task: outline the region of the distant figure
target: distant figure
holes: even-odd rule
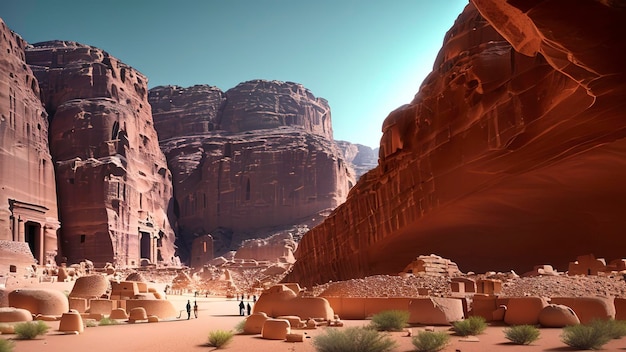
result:
[[[195,318],[198,318],[198,308],[197,301],[194,301],[193,311],[194,313]]]
[[[244,316],[245,314],[245,306],[243,302],[244,301],[240,301],[239,306],[240,316]]]
[[[186,306],[186,310],[188,315],[188,320],[190,319],[191,313],[191,307],[190,300],[188,300],[188,302]]]
[[[256,302],[257,298],[256,295],[253,295],[253,302]]]
[[[242,292],[241,298],[242,302],[244,299],[244,295]]]
[[[247,315],[250,315],[251,313],[251,306],[248,302],[246,307],[247,309]]]

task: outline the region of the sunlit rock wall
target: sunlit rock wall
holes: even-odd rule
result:
[[[598,1],[520,1],[473,0],[487,20],[470,3],[446,36],[432,72],[426,79],[412,102],[392,112],[384,123],[380,154],[380,166],[362,177],[347,199],[324,223],[308,232],[299,244],[294,271],[285,279],[306,285],[381,273],[397,273],[419,255],[434,253],[454,260],[462,271],[512,270],[523,272],[540,263],[551,264],[560,270],[566,270],[567,263],[583,252],[610,259],[622,258],[626,250],[623,233],[626,223],[623,211],[626,207],[626,118],[626,84],[624,64],[626,10]]]
[[[296,83],[273,81],[252,81],[243,83],[223,93],[214,87],[196,86],[188,88],[172,87],[157,87],[150,90],[150,101],[161,144],[173,175],[181,252],[193,242],[193,238],[210,233],[214,238],[216,256],[237,248],[240,242],[248,238],[257,238],[277,227],[294,225],[309,220],[321,211],[329,211],[343,202],[355,182],[353,169],[344,160],[334,144],[330,127],[330,109],[324,100],[313,96],[307,89]]]
[[[167,216],[168,206],[172,196],[171,175],[167,167],[165,158],[159,147],[147,97],[147,80],[141,73],[124,64],[101,49],[73,42],[52,41],[34,44],[26,50],[26,59],[39,81],[45,106],[51,117],[50,136],[50,149],[56,164],[56,176],[61,220],[63,224],[61,233],[63,254],[71,263],[88,258],[98,265],[111,262],[123,265],[139,265],[140,258],[169,262],[174,254],[174,234]]]
[[[57,251],[57,231],[60,225],[58,220],[54,170],[48,146],[48,124],[47,115],[39,97],[39,88],[37,80],[30,68],[26,63],[24,50],[27,44],[20,36],[12,32],[0,18],[0,241],[27,242],[33,255],[29,258],[21,256],[21,262],[29,261],[34,264],[33,257],[41,264],[53,261]],[[12,248],[11,244],[5,243],[3,249]]]

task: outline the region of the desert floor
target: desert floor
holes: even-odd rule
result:
[[[47,322],[52,327],[46,336],[33,340],[16,340],[14,352],[74,351],[107,352],[115,351],[152,352],[194,351],[211,351],[215,349],[206,345],[208,333],[213,330],[231,330],[246,317],[238,316],[238,300],[215,297],[194,297],[190,294],[180,296],[168,295],[167,299],[173,302],[176,308],[184,311],[187,300],[197,300],[199,308],[199,317],[187,320],[185,311],[181,319],[154,323],[142,323],[108,326],[88,327],[81,335],[66,335],[58,332],[58,322]],[[490,326],[485,333],[478,336],[478,341],[466,341],[460,336],[451,335],[450,343],[443,351],[481,352],[492,351],[514,352],[519,351],[575,351],[560,341],[561,329],[541,329],[541,338],[530,346],[518,346],[507,343],[503,333],[504,326]],[[292,332],[305,334],[304,342],[298,343],[261,339],[259,335],[235,335],[232,342],[223,349],[227,351],[264,352],[315,352],[312,340],[326,329],[342,329],[321,327],[313,330],[303,330],[293,329]],[[399,345],[394,351],[402,352],[415,351],[410,339],[405,331],[390,334]],[[604,346],[604,351],[626,351],[626,339],[612,341]],[[363,326],[369,324],[367,320],[344,321],[346,326]],[[63,284],[47,284],[62,290],[68,290]],[[434,327],[438,331],[447,331],[449,327]],[[418,326],[410,328],[415,332],[425,328]],[[14,338],[14,335],[3,335],[2,338]]]

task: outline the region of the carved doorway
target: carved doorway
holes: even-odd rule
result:
[[[141,231],[140,232],[140,258],[144,258],[148,259],[152,262],[152,253],[151,248],[152,250],[151,234],[147,232]]]
[[[38,223],[29,221],[25,223],[24,232],[25,230],[25,241],[27,242],[33,256],[39,264],[43,260],[39,256],[40,250],[42,243],[40,243],[40,239],[41,225]]]

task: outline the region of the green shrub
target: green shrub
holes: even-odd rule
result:
[[[473,335],[474,336],[482,333],[487,328],[487,324],[485,318],[478,316],[472,316],[468,318],[460,321],[453,322],[453,329],[458,335],[465,336]]]
[[[535,341],[539,338],[540,332],[538,328],[534,326],[530,325],[520,325],[516,326],[513,326],[505,329],[504,332],[506,339],[507,339],[515,344],[522,345],[526,345],[530,344]]]
[[[588,325],[606,333],[610,339],[619,339],[626,336],[626,321],[620,321],[611,319],[609,320],[596,319],[591,321]]]
[[[312,342],[317,352],[387,352],[391,351],[396,347],[396,343],[387,334],[378,332],[378,331],[362,327],[348,327],[342,330],[334,329],[328,329],[322,334],[315,337]]]
[[[246,321],[246,319],[244,319],[235,325],[234,330],[236,333],[240,334],[244,332],[244,328]]]
[[[578,325],[568,326],[563,329],[563,333],[561,337],[562,341],[569,346],[579,349],[586,350],[591,349],[595,350],[599,349],[612,338],[605,332],[601,330],[598,326],[577,324]]]
[[[85,327],[94,327],[98,326],[98,324],[95,320],[91,319],[88,319],[84,320]]]
[[[416,348],[418,352],[436,352],[441,350],[448,344],[449,340],[449,335],[445,332],[441,331],[437,332],[422,331],[412,338],[412,343]]]
[[[208,341],[208,345],[212,347],[221,348],[227,346],[232,340],[234,334],[230,331],[220,330],[216,330],[209,333]]]
[[[4,339],[0,339],[0,352],[12,352],[14,347],[14,342],[10,340]]]
[[[373,328],[380,331],[401,331],[407,324],[409,317],[409,312],[401,310],[387,310],[373,315],[371,323]]]
[[[112,325],[116,325],[120,324],[116,319],[112,319],[108,317],[104,317],[99,321],[99,325],[102,326]]]
[[[49,326],[45,322],[41,321],[35,321],[33,322],[29,322],[19,323],[15,325],[15,332],[19,339],[33,339],[40,335],[44,335],[49,330]]]

